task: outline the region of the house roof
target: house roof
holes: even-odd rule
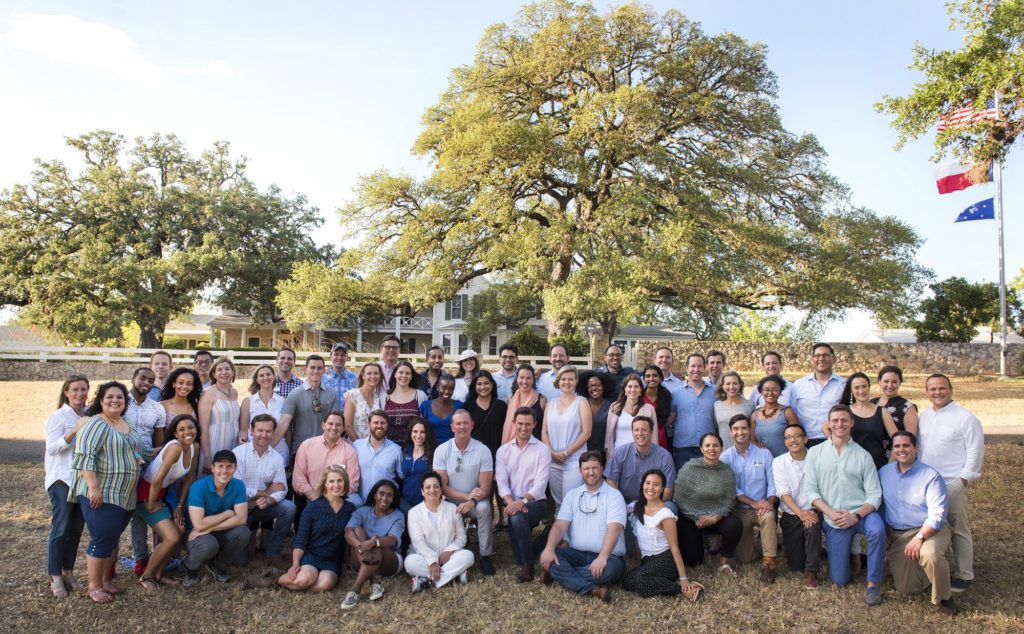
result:
[[[866,329],[853,341],[857,343],[917,343],[916,332],[912,329]],[[994,342],[998,343],[999,339],[998,333],[993,337],[991,327],[978,327],[976,336],[972,339],[970,343],[987,343]],[[1024,337],[1009,331],[1007,338],[1007,343],[1024,343]]]

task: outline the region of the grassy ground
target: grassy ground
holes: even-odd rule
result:
[[[771,587],[760,586],[754,566],[742,570],[739,579],[717,578],[710,563],[688,572],[708,589],[697,605],[666,598],[643,600],[618,589],[610,606],[575,596],[556,586],[516,585],[506,536],[497,536],[498,576],[485,580],[472,573],[471,583],[409,597],[405,574],[387,581],[385,599],[372,605],[364,601],[352,613],[339,610],[343,589],[320,595],[297,594],[279,590],[244,590],[238,582],[222,586],[206,576],[196,589],[166,588],[148,595],[121,570],[119,580],[128,585],[127,593],[108,606],[94,606],[82,595],[58,602],[51,597],[44,572],[49,510],[42,484],[43,474],[40,461],[0,464],[0,548],[4,563],[0,570],[0,617],[6,632],[108,631],[240,631],[279,632],[448,630],[454,625],[484,632],[521,630],[530,632],[676,630],[713,631],[766,631],[913,632],[955,627],[958,632],[1024,631],[1024,550],[1020,546],[1015,514],[1006,512],[1024,488],[1024,446],[1015,443],[989,442],[983,478],[969,493],[976,547],[976,581],[972,590],[957,599],[963,613],[952,622],[931,612],[926,596],[907,597],[896,594],[886,583],[884,605],[870,610],[863,605],[863,575],[850,587],[839,589],[825,581],[817,592],[804,591],[797,575],[785,574]],[[46,413],[52,409],[58,384],[0,384],[0,438],[37,442]],[[977,380],[956,381],[958,399],[981,416],[987,428],[1017,425],[1024,398],[1024,385]],[[907,390],[907,396],[924,402],[920,391]],[[78,564],[79,576],[84,582],[84,555]],[[342,587],[352,579],[346,574]]]

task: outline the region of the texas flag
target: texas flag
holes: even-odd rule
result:
[[[991,179],[990,172],[986,172],[982,175],[982,179],[976,182],[971,180],[970,169],[963,166],[957,162],[953,161],[940,164],[936,168],[936,181],[939,194],[945,194],[966,189],[971,186],[980,183],[989,182]]]

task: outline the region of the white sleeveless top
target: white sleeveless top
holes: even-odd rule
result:
[[[563,451],[576,441],[582,432],[582,426],[580,416],[580,405],[584,401],[583,397],[577,396],[569,407],[562,412],[558,412],[558,400],[550,401],[547,406],[548,438],[551,444],[551,449],[556,452]],[[586,443],[573,455],[582,454],[586,449]],[[569,460],[567,464],[574,466],[575,460]]]
[[[183,450],[177,462],[172,465],[164,479],[163,486],[166,488],[186,476],[192,464],[184,465],[185,452]],[[148,482],[152,483],[161,468],[166,449],[172,445],[181,445],[176,439],[169,440],[148,466],[143,474],[143,478]],[[192,462],[198,458],[195,445],[193,445],[191,454]]]
[[[630,518],[633,523],[633,527],[641,554],[644,557],[660,554],[669,549],[669,545],[665,533],[659,526],[664,518],[678,518],[668,507],[664,507],[652,516],[646,514],[642,525],[635,515]]]

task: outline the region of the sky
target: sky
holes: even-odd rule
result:
[[[102,128],[128,137],[173,132],[196,154],[219,140],[230,140],[233,152],[249,157],[248,175],[263,188],[275,182],[286,195],[304,194],[326,219],[317,241],[350,244],[357,236],[341,235],[336,209],[350,199],[358,176],[381,168],[424,175],[430,166],[410,154],[424,112],[446,87],[451,68],[470,63],[486,26],[514,20],[519,2],[238,2],[139,3],[131,0],[78,2],[0,0],[0,82],[5,88],[0,104],[0,190],[30,181],[34,158],[59,159],[74,166],[75,155],[63,138]],[[992,194],[991,184],[939,197],[934,184],[932,134],[895,152],[896,133],[872,105],[885,95],[906,95],[923,76],[907,69],[916,40],[930,48],[956,48],[961,43],[939,1],[865,1],[856,3],[720,0],[648,3],[660,12],[675,7],[710,33],[730,32],[766,45],[768,65],[778,76],[778,106],[784,125],[793,133],[813,133],[825,148],[831,173],[849,186],[854,203],[904,220],[926,240],[916,257],[941,280],[956,274],[972,281],[998,281],[996,225],[992,220],[952,224],[959,211]],[[1024,232],[1020,231],[1024,186],[1016,175],[1022,161],[1019,150],[1003,165],[1007,282],[1024,267]],[[836,341],[851,339],[872,324],[869,315],[854,310],[844,322],[830,325],[825,336]]]

